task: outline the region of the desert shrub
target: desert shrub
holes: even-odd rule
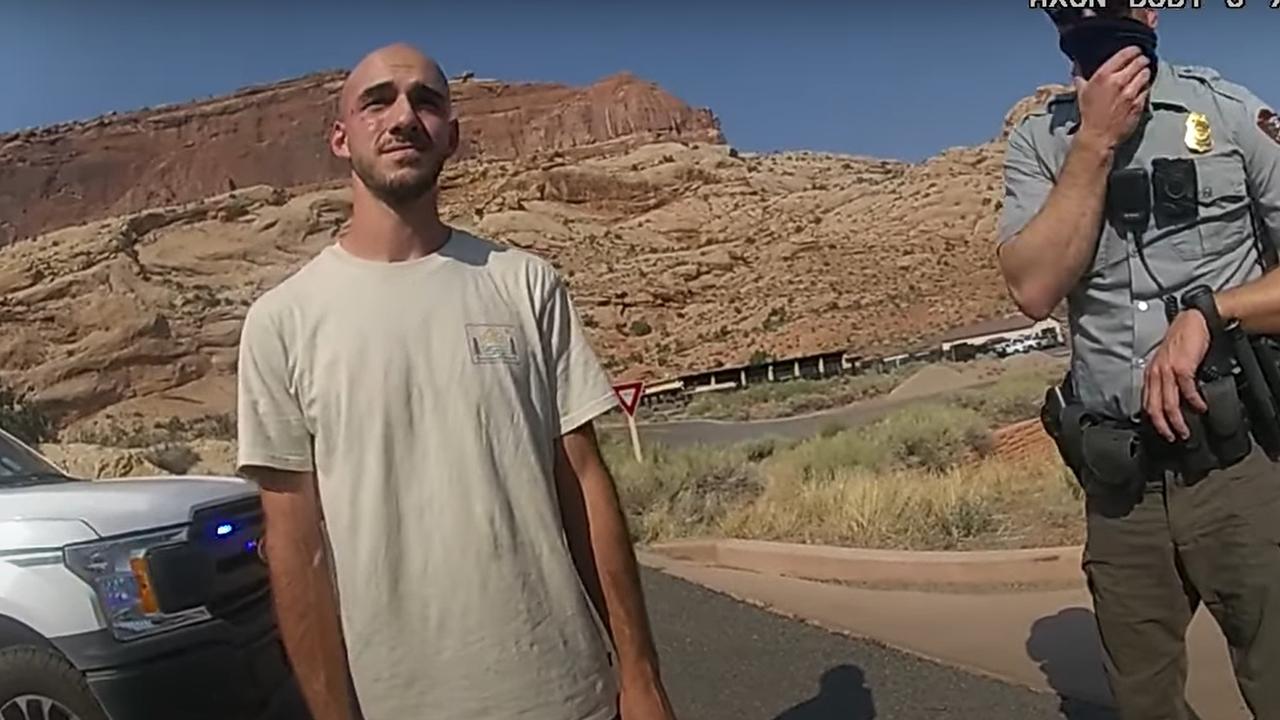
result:
[[[129,421],[113,418],[76,429],[71,435],[73,441],[119,448],[145,448],[163,444],[192,442],[201,439],[232,441],[236,436],[236,420],[234,414],[210,414],[190,419],[171,417],[164,421],[145,422],[139,419]]]
[[[190,446],[183,443],[166,443],[146,450],[143,454],[144,459],[156,466],[172,474],[182,474],[187,472],[201,460],[200,455]]]
[[[889,448],[896,463],[906,467],[917,467],[933,471],[944,471],[976,454],[985,454],[991,447],[989,423],[977,412],[966,408],[935,404],[907,408],[896,413],[871,428],[875,441]]]
[[[0,383],[0,427],[24,442],[33,445],[53,441],[58,437],[55,419],[32,397],[29,387],[17,391],[5,383]]]
[[[917,468],[932,471],[944,471],[975,456],[982,457],[991,449],[990,431],[985,420],[975,412],[961,408],[931,405],[900,410],[869,426],[825,432],[814,438],[798,444],[787,452],[775,457],[773,471],[789,477],[805,480],[820,480],[850,469],[886,471],[896,467]]]

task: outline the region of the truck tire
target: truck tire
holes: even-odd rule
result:
[[[49,650],[23,646],[0,650],[0,720],[108,720],[107,716],[89,689],[84,677],[61,656]]]

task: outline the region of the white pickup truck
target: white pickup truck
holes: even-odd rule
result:
[[[263,522],[256,485],[239,478],[187,476],[88,481],[73,478],[11,434],[0,430],[0,716],[3,720],[290,719],[307,717],[278,637],[261,539]]]

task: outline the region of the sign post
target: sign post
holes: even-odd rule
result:
[[[643,459],[635,417],[645,384],[641,381],[615,385],[613,389],[627,418],[635,457],[638,463],[644,463]]]

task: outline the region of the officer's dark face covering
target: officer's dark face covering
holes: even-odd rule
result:
[[[1155,31],[1139,20],[1126,17],[1084,17],[1073,22],[1061,32],[1059,48],[1078,65],[1082,77],[1087,80],[1113,55],[1128,46],[1137,46],[1150,59],[1153,68],[1157,59],[1156,53],[1157,39]]]

